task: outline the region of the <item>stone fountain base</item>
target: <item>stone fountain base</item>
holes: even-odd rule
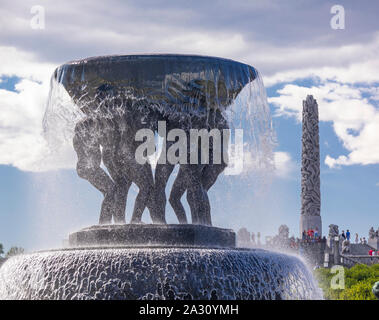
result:
[[[230,248],[235,247],[236,241],[235,233],[231,230],[208,226],[188,224],[171,224],[167,225],[147,224],[122,224],[118,225],[97,225],[83,229],[69,235],[69,247],[88,247],[111,246],[146,246],[150,247],[154,246],[165,247],[207,247]]]
[[[17,256],[8,259],[0,269],[0,299],[123,299],[128,300],[133,299],[322,299],[321,294],[314,281],[311,273],[300,259],[295,257],[263,250],[180,248],[110,248],[72,249],[42,252]]]

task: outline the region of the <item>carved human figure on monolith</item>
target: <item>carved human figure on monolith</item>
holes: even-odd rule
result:
[[[340,251],[344,254],[350,253],[350,241],[346,239],[342,242],[342,251]]]
[[[335,238],[333,237],[339,236],[339,229],[338,225],[332,224],[330,224],[329,227],[329,234],[328,234],[330,238]]]

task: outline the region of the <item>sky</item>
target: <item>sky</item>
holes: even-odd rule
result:
[[[302,101],[311,93],[319,104],[320,125],[321,179],[321,211],[324,235],[331,223],[366,237],[371,226],[379,228],[379,76],[379,3],[375,1],[312,1],[308,0],[284,1],[275,0],[255,1],[236,0],[232,1],[143,1],[51,1],[40,0],[37,8],[35,1],[0,1],[0,241],[6,248],[15,245],[31,250],[61,246],[69,232],[97,223],[102,195],[88,183],[77,176],[73,166],[50,165],[41,170],[46,154],[46,142],[42,134],[42,121],[46,105],[51,75],[56,67],[70,60],[109,54],[166,53],[198,54],[230,58],[253,66],[258,69],[264,81],[277,141],[274,156],[276,171],[265,181],[251,181],[222,177],[210,191],[214,225],[236,229],[244,226],[250,231],[261,232],[263,236],[276,234],[280,224],[288,224],[291,234],[298,235],[300,210],[301,117]],[[344,8],[344,26],[340,18],[336,30],[334,4]],[[136,191],[136,187],[129,194],[127,212],[129,218]],[[168,222],[176,222],[168,204]],[[38,20],[42,11],[44,19]]]

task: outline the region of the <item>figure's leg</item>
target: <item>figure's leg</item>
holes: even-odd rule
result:
[[[114,194],[112,193],[107,193],[106,195],[105,193],[104,199],[101,206],[101,211],[99,220],[99,224],[111,224],[112,220],[112,215],[114,199]]]
[[[125,213],[127,197],[128,192],[132,182],[122,171],[122,165],[120,161],[118,161],[118,154],[111,149],[103,148],[102,156],[103,162],[115,184],[114,189],[114,199],[112,212],[114,223],[121,224],[125,224]]]
[[[184,224],[188,224],[186,215],[185,210],[181,202],[181,199],[187,188],[186,179],[186,178],[182,168],[180,167],[178,174],[175,180],[170,193],[169,201],[178,219],[179,223]]]
[[[139,191],[136,198],[134,208],[132,217],[130,223],[133,224],[137,224],[141,223],[143,213],[147,205],[148,199],[147,194]]]
[[[214,151],[212,147],[209,151],[210,158],[209,164],[204,166],[202,173],[201,179],[202,185],[208,197],[208,192],[210,188],[214,185],[217,180],[218,176],[223,172],[227,165],[227,159],[224,159],[224,155],[222,151],[228,149],[229,138],[226,137],[226,139],[222,137],[221,142],[221,149],[218,148]],[[209,199],[207,203],[208,207],[206,210],[206,214],[203,217],[203,223],[211,226],[211,211]],[[213,152],[222,152],[221,157],[221,163],[214,163]],[[221,127],[224,129],[229,127],[225,127]]]
[[[126,208],[127,196],[131,185],[131,181],[125,179],[121,179],[116,181],[115,190],[115,197],[114,202],[113,215],[114,223],[119,224],[124,224],[126,223],[125,218],[126,213],[125,212]]]
[[[101,167],[101,160],[102,156],[99,142],[97,138],[98,135],[97,122],[89,118],[79,123],[75,126],[75,134],[73,140],[73,145],[78,157],[77,168],[77,172],[80,177],[87,180],[97,189],[103,193],[104,199],[102,204],[99,222],[101,224],[106,224],[111,223],[112,215],[112,204],[114,200],[114,184],[112,180],[108,175]]]
[[[99,220],[99,224],[110,224],[112,219],[112,211],[114,200],[114,183],[106,173],[100,168],[89,167],[85,165],[79,160],[77,167],[77,172],[80,177],[88,181],[96,188],[103,193],[104,199],[102,203],[100,216]]]
[[[133,180],[137,185],[139,189],[139,193],[137,197],[133,213],[132,221],[138,221],[142,215],[146,205],[149,210],[153,223],[166,223],[165,218],[164,211],[162,212],[160,211],[155,202],[154,195],[154,180],[150,164],[146,162],[143,166],[136,163],[131,165],[135,167],[130,171],[134,173]]]
[[[157,215],[163,220],[165,220],[165,216],[166,202],[167,202],[165,190],[168,180],[175,166],[170,164],[157,164],[155,171],[154,182],[154,188],[153,201],[156,208]]]
[[[149,201],[149,194],[143,190],[140,189],[135,201],[132,217],[130,223],[132,224],[136,224],[141,223],[143,213]]]
[[[185,176],[186,181],[188,181],[187,200],[189,204],[191,209],[192,223],[194,224],[211,225],[210,209],[209,200],[207,193],[203,186],[201,181],[203,165],[196,164],[194,165],[182,165]]]
[[[202,172],[201,179],[201,183],[204,191],[206,195],[206,199],[204,205],[205,210],[204,211],[204,215],[199,216],[195,213],[192,215],[197,218],[199,223],[207,225],[212,225],[211,218],[211,209],[208,194],[209,189],[213,186],[217,179],[220,173],[225,169],[226,165],[214,165],[208,164],[210,165],[206,165]],[[187,200],[190,205],[191,212],[198,210],[195,206],[196,202],[196,199],[193,194],[187,192]]]

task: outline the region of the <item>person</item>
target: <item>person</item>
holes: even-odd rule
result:
[[[367,244],[366,238],[364,236],[363,239],[363,244]]]
[[[261,244],[261,240],[260,242],[261,235],[259,231],[257,234],[257,245],[260,246]]]
[[[302,234],[302,240],[305,241],[307,236],[306,230],[304,230]]]
[[[345,241],[346,237],[344,230],[342,230],[341,236]]]
[[[359,242],[359,237],[357,232],[355,235],[355,244],[358,244]]]
[[[373,256],[373,250],[371,248],[369,251],[369,255],[372,256]]]
[[[309,240],[313,239],[312,238],[312,230],[313,229],[309,228],[307,233],[308,239]]]
[[[315,229],[314,236],[316,240],[317,240],[319,236],[318,232],[318,228],[316,227]]]
[[[255,239],[255,233],[253,232],[252,231],[251,236],[252,244],[255,245],[256,244]]]
[[[349,242],[350,240],[350,232],[348,228],[346,234],[346,238]]]

